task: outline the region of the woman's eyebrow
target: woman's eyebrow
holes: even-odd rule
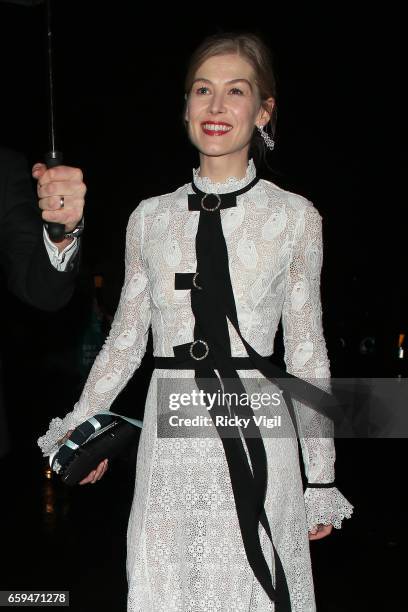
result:
[[[192,84],[193,85],[197,82],[203,82],[210,83],[212,82],[208,79],[204,78],[198,78],[194,79],[194,80]]]
[[[241,82],[245,82],[249,87],[252,91],[252,85],[248,79],[242,78],[239,78],[235,79],[228,81],[228,84],[231,84]]]
[[[226,82],[227,84],[231,84],[235,83],[244,82],[248,85],[252,92],[252,90],[253,90],[251,82],[247,79],[243,78],[235,78],[237,79],[233,79]],[[211,84],[212,84],[212,81],[208,79],[204,78],[195,78],[197,79],[194,79],[192,86],[193,85],[197,82],[205,82]]]

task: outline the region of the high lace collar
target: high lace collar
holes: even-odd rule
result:
[[[193,169],[193,176],[194,184],[202,191],[208,193],[230,193],[242,189],[252,181],[256,176],[256,170],[253,159],[249,159],[248,165],[245,177],[238,179],[235,177],[230,177],[224,182],[214,182],[208,177],[203,177],[199,176],[200,168]]]

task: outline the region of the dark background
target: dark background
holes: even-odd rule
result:
[[[142,198],[170,191],[191,179],[191,168],[197,164],[197,155],[188,142],[182,126],[183,80],[188,57],[203,36],[220,30],[244,28],[261,34],[274,51],[278,85],[277,148],[268,161],[275,172],[261,171],[264,176],[311,199],[324,217],[325,260],[322,283],[326,333],[335,375],[364,375],[366,360],[361,359],[360,342],[369,336],[375,339],[374,367],[378,376],[389,374],[389,360],[397,354],[398,334],[406,330],[406,308],[402,299],[405,283],[402,261],[405,227],[402,221],[404,150],[401,124],[404,117],[402,27],[395,11],[372,8],[360,16],[342,4],[330,11],[301,9],[283,11],[281,3],[260,8],[255,14],[239,13],[238,8],[201,10],[197,8],[137,12],[131,2],[110,4],[60,0],[54,3],[55,82],[57,113],[57,145],[63,150],[66,163],[82,167],[88,187],[83,262],[89,272],[103,272],[106,283],[105,298],[110,311],[114,312],[122,282],[124,237],[128,216]],[[31,163],[40,159],[48,148],[47,99],[43,7],[26,8],[0,3],[2,78],[1,117],[1,143],[26,152]],[[345,342],[347,357],[338,347]]]
[[[280,3],[234,5],[136,6],[134,2],[111,3],[59,0],[54,2],[55,73],[57,113],[57,143],[64,153],[65,163],[83,168],[87,189],[81,277],[72,303],[57,314],[44,314],[19,303],[15,298],[2,296],[2,341],[6,397],[14,440],[38,460],[35,439],[45,430],[50,416],[64,415],[78,398],[81,386],[76,355],[79,338],[89,319],[93,273],[102,273],[106,282],[100,298],[107,312],[114,314],[123,280],[124,242],[127,218],[141,199],[173,190],[191,179],[191,169],[199,164],[197,155],[187,140],[182,123],[183,81],[189,55],[205,35],[232,28],[260,33],[273,50],[278,83],[278,118],[275,151],[268,157],[272,171],[261,169],[260,175],[312,200],[324,218],[324,260],[322,287],[325,332],[334,376],[397,376],[397,335],[407,331],[407,311],[404,220],[406,151],[403,130],[406,108],[404,96],[403,18],[391,3],[357,13],[352,4],[290,6]],[[320,610],[382,610],[386,601],[392,610],[405,609],[396,590],[399,563],[407,537],[404,493],[400,489],[406,445],[404,440],[342,440],[338,441],[337,477],[343,492],[356,506],[355,517],[338,533],[314,546],[315,566],[323,572],[316,577],[321,599]],[[47,138],[47,95],[43,7],[27,8],[0,3],[0,112],[1,144],[24,152],[31,163],[42,159],[49,146]],[[142,366],[112,409],[141,413],[151,362],[151,343]],[[101,504],[114,511],[101,486],[98,493],[70,493],[71,512],[83,527]],[[115,494],[124,503],[122,532],[132,489],[116,485]],[[58,581],[47,564],[41,578],[44,589]],[[72,570],[70,581],[80,590],[79,570]],[[16,587],[17,568],[5,584]],[[80,494],[91,501],[83,515]],[[373,593],[373,581],[381,583],[380,595]],[[123,540],[118,537],[117,547],[123,555]],[[335,607],[333,591],[342,603]],[[350,581],[339,593],[339,583]]]

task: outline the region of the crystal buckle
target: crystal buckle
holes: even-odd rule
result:
[[[189,351],[192,358],[196,360],[201,360],[207,357],[207,356],[209,352],[209,348],[208,344],[204,340],[198,339],[194,341],[193,341],[191,345],[190,346]],[[196,357],[193,352],[193,348],[196,343],[201,343],[205,345],[206,351],[204,355],[199,357]]]
[[[192,280],[192,284],[193,282],[194,287],[201,290],[202,288],[202,286],[201,286],[196,283],[196,279],[199,273],[197,272],[196,272],[193,277]]]
[[[209,211],[214,211],[218,209],[220,207],[221,203],[221,199],[219,195],[220,194],[214,194],[206,193],[203,197],[201,201],[201,206],[204,210]],[[211,208],[206,207],[204,204],[204,199],[210,195],[214,195],[217,199],[218,201],[215,207]]]

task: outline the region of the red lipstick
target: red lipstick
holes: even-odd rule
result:
[[[206,135],[213,136],[221,136],[226,134],[233,129],[231,125],[225,122],[206,121],[201,123],[202,130]]]

